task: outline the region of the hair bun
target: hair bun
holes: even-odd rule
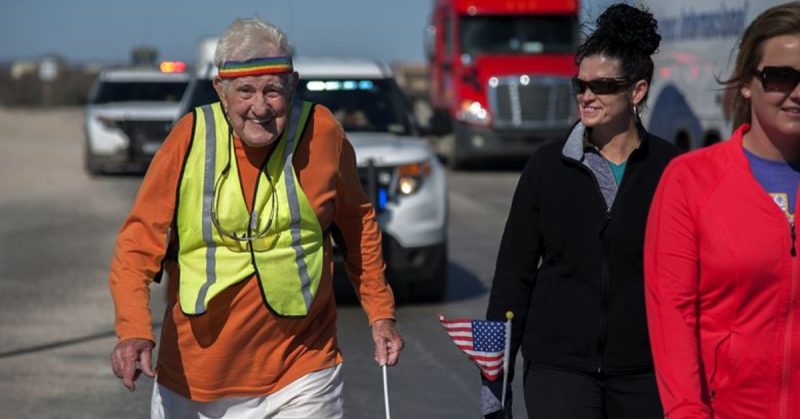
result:
[[[650,12],[625,4],[616,4],[607,8],[600,17],[596,20],[597,26],[593,36],[605,38],[611,41],[618,42],[622,45],[648,56],[654,54],[659,46],[662,37],[657,33],[658,26],[657,21]]]

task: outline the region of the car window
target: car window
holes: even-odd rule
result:
[[[164,81],[160,82],[148,81],[137,82],[133,81],[105,81],[100,83],[96,92],[90,100],[90,103],[97,104],[116,102],[143,101],[174,102],[179,102],[187,86],[187,81]]]
[[[318,103],[328,107],[347,132],[367,131],[372,132],[387,132],[403,135],[409,135],[411,131],[406,103],[399,89],[392,79],[377,79],[365,80],[361,79],[301,78],[296,95],[301,99]]]

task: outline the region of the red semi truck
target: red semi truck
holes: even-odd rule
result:
[[[576,119],[576,114],[570,79],[576,72],[573,57],[579,31],[578,0],[434,0],[434,10],[427,30],[426,45],[431,81],[430,96],[433,113],[429,125],[433,133],[446,134],[447,144],[443,151],[451,167],[460,168],[466,164],[497,157],[526,157],[539,145],[546,141],[564,136]]]

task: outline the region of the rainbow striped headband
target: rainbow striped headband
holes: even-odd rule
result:
[[[256,58],[243,61],[225,61],[220,68],[218,72],[219,77],[223,79],[231,79],[239,77],[256,76],[271,74],[292,73],[293,71],[292,59],[288,56],[279,56],[275,57]]]

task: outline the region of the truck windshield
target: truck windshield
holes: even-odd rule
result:
[[[172,102],[179,102],[187,85],[186,81],[154,82],[150,81],[146,82],[116,82],[106,81],[101,84],[97,92],[90,101],[90,103],[98,104],[116,102],[143,101]]]
[[[461,47],[463,54],[477,55],[486,54],[533,54],[573,52],[575,44],[577,19],[573,16],[463,16],[460,23]]]
[[[313,78],[305,79],[301,78],[296,95],[301,99],[321,104],[329,108],[347,132],[365,131],[374,132],[388,132],[401,135],[410,135],[411,129],[405,100],[399,89],[392,79],[327,79]]]

